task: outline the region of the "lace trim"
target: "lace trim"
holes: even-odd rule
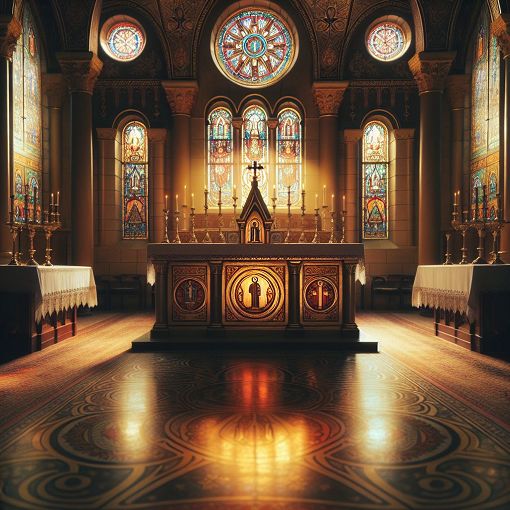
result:
[[[97,306],[97,295],[95,286],[88,287],[50,293],[43,296],[41,304],[36,313],[36,321],[38,321],[48,314],[50,315],[53,313],[72,308],[75,306],[86,305],[92,307]]]
[[[413,306],[428,306],[432,308],[439,308],[456,312],[467,313],[468,311],[468,300],[469,296],[463,291],[444,289],[417,287],[419,288],[413,287],[412,300]]]

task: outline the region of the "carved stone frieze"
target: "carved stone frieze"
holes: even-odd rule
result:
[[[500,48],[502,52],[504,57],[507,58],[510,56],[510,13],[503,13],[496,19],[492,23],[491,28],[492,32],[496,37]]]
[[[163,81],[162,86],[166,94],[167,100],[173,114],[187,115],[191,115],[192,110],[198,91],[198,84],[194,81],[177,81],[173,80],[171,81]]]
[[[102,69],[103,65],[102,61],[92,52],[63,52],[56,55],[64,76],[68,84],[70,92],[84,92],[89,94],[93,93],[94,87],[98,77]]]
[[[17,19],[11,16],[0,16],[0,53],[5,59],[11,60],[13,52],[16,47],[17,41],[22,32],[22,25]]]
[[[315,82],[313,85],[313,90],[316,104],[319,110],[320,116],[331,115],[337,115],[339,108],[345,93],[350,83],[345,81],[339,82],[331,82]]]
[[[414,55],[409,62],[409,66],[415,80],[416,80],[420,94],[433,91],[443,91],[445,86],[445,82],[449,72],[452,62],[455,57],[455,52],[422,52]]]
[[[469,91],[470,83],[470,75],[458,74],[456,75],[448,75],[446,82],[446,91],[450,106],[452,110],[456,110],[463,109],[466,104],[466,98]]]

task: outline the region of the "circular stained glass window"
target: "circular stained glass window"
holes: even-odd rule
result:
[[[409,46],[410,42],[410,29],[406,22],[400,18],[394,17],[398,21],[388,20],[378,20],[372,24],[367,33],[366,44],[368,51],[375,59],[382,61],[392,61],[398,59],[405,53]]]
[[[282,78],[290,69],[294,63],[297,53],[297,39],[295,32],[283,18],[274,12],[266,9],[241,10],[229,16],[213,33],[212,46],[214,59],[221,72],[228,78],[238,84],[253,88],[267,86]]]
[[[119,61],[128,62],[137,58],[142,52],[145,46],[146,38],[144,30],[136,20],[123,16],[116,16],[111,18],[105,23],[101,32],[101,44],[105,52],[112,58]]]

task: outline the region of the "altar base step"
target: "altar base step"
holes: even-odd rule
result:
[[[132,352],[152,352],[165,351],[177,349],[196,348],[226,347],[238,349],[264,348],[273,349],[290,346],[308,349],[314,349],[323,348],[358,353],[378,353],[378,342],[361,332],[358,336],[351,336],[343,334],[337,330],[311,331],[304,330],[294,331],[269,330],[265,331],[227,330],[186,330],[169,330],[166,335],[159,334],[156,339],[148,333],[132,342]]]

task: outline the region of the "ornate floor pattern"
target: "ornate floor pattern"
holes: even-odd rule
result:
[[[169,354],[124,354],[102,366],[19,421],[4,429],[0,436],[0,508],[5,509],[49,509],[246,510],[419,509],[510,509],[510,432],[449,395],[386,354],[341,355],[333,353],[245,353],[215,352]]]

